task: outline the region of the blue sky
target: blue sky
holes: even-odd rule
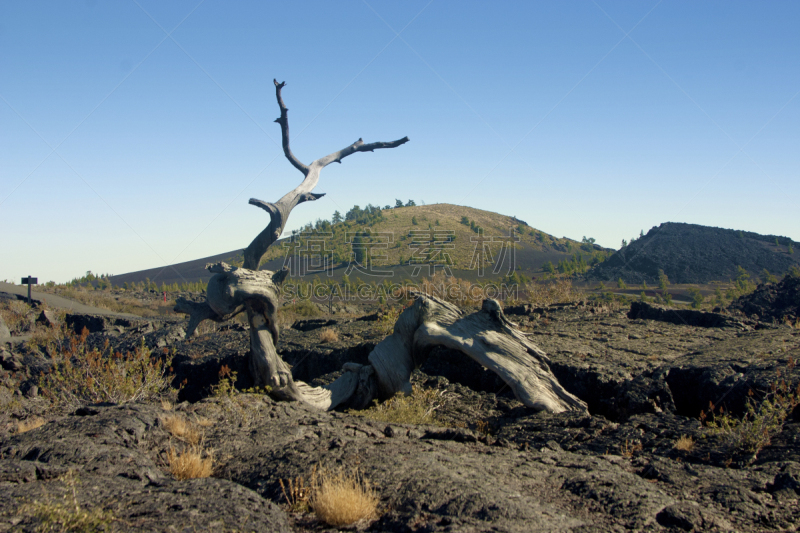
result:
[[[397,199],[460,204],[516,216],[557,237],[591,236],[608,248],[666,221],[696,223],[800,238],[800,93],[800,3],[641,1],[503,2],[432,1],[254,2],[120,0],[105,2],[2,2],[0,8],[0,278],[17,282],[27,274],[61,282],[89,271],[116,274],[194,259],[246,246],[266,224],[266,213],[246,203],[251,196],[273,202],[298,184],[302,176],[282,156],[273,78],[284,81],[294,152],[306,164],[362,137],[367,143],[409,136],[412,142],[395,149],[354,155],[323,171],[317,191],[328,194],[320,201],[303,204],[292,213],[287,230],[364,204],[391,205]]]

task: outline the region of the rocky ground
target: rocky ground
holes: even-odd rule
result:
[[[742,315],[677,314],[662,310],[576,303],[539,308],[521,307],[505,311],[551,357],[551,368],[565,388],[588,403],[591,415],[533,413],[520,404],[500,379],[456,352],[435,350],[413,376],[421,389],[437,390],[436,425],[416,425],[382,422],[351,413],[321,412],[297,403],[278,402],[265,395],[212,391],[225,368],[238,373],[237,388],[246,389],[247,332],[238,324],[227,325],[189,340],[182,340],[184,322],[173,319],[122,322],[114,318],[86,317],[72,326],[90,329],[87,344],[130,351],[143,342],[161,356],[172,358],[173,385],[181,388],[171,404],[156,401],[92,405],[58,411],[35,386],[37,374],[49,368],[49,356],[25,344],[7,345],[0,353],[4,370],[0,400],[0,485],[6,497],[0,500],[0,530],[33,531],[61,507],[97,513],[99,528],[138,531],[333,531],[312,514],[288,507],[278,480],[310,476],[313,466],[358,468],[380,495],[380,517],[348,528],[375,531],[741,531],[796,530],[800,524],[800,409],[795,409],[757,453],[737,448],[736,432],[726,434],[704,427],[700,417],[712,401],[716,412],[743,417],[749,401],[757,415],[772,384],[800,382],[800,372],[792,365],[800,356],[800,330],[790,325],[761,322]],[[344,362],[363,362],[391,325],[377,315],[350,312],[301,321],[281,331],[279,353],[292,365],[295,378],[317,384],[333,380]],[[168,473],[168,450],[185,445],[166,429],[165,417],[182,416],[202,427],[201,447],[214,453],[212,477],[179,481]],[[46,424],[20,433],[20,424],[40,417]],[[320,341],[323,330],[335,331],[337,340]]]

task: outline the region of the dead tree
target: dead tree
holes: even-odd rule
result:
[[[361,139],[343,149],[305,165],[296,158],[290,149],[287,110],[280,93],[285,84],[274,80],[281,116],[276,120],[281,126],[283,151],[290,163],[304,175],[302,183],[275,203],[250,198],[249,203],[268,211],[270,222],[245,250],[243,268],[237,268],[221,263],[206,266],[213,274],[208,284],[205,302],[200,303],[179,299],[174,310],[191,315],[186,333],[189,337],[203,320],[225,321],[242,312],[247,312],[251,345],[249,367],[255,385],[271,387],[273,395],[282,399],[303,401],[325,410],[343,406],[362,408],[375,398],[388,398],[399,392],[410,390],[410,374],[431,347],[442,345],[458,350],[499,374],[524,404],[535,409],[556,412],[568,410],[586,410],[586,404],[563,389],[549,369],[546,355],[526,339],[504,316],[498,302],[486,299],[482,311],[466,316],[456,306],[432,297],[416,294],[416,303],[401,314],[391,335],[378,344],[369,357],[370,365],[346,364],[342,376],[330,385],[316,388],[292,379],[290,368],[277,354],[278,330],[276,323],[279,300],[278,286],[287,272],[258,271],[261,259],[267,250],[281,235],[292,209],[302,202],[316,200],[324,195],[313,192],[323,168],[354,153],[397,147],[409,141],[408,137],[390,142],[364,143]]]

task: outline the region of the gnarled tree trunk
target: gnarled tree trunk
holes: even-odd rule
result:
[[[343,149],[305,165],[294,156],[290,149],[287,110],[280,94],[285,84],[275,81],[276,96],[282,115],[276,120],[281,126],[285,158],[305,176],[300,185],[273,204],[252,198],[248,203],[263,208],[270,216],[270,222],[245,250],[243,268],[237,268],[221,263],[206,266],[214,274],[208,284],[206,302],[200,303],[179,299],[174,310],[190,315],[187,337],[191,335],[203,320],[225,321],[242,312],[247,312],[251,347],[249,368],[256,386],[271,386],[273,395],[282,399],[303,401],[322,409],[341,407],[363,408],[374,398],[388,398],[397,393],[410,391],[410,374],[428,351],[439,344],[457,350],[500,375],[524,404],[534,409],[555,412],[570,410],[586,411],[586,404],[563,389],[548,368],[546,354],[529,342],[504,316],[499,304],[493,300],[485,300],[481,311],[467,316],[456,306],[433,297],[417,293],[415,303],[400,315],[392,334],[377,345],[369,357],[369,365],[345,364],[343,375],[329,386],[316,388],[292,379],[290,369],[277,353],[278,329],[276,325],[279,291],[277,285],[286,276],[286,272],[259,271],[258,267],[264,253],[281,235],[292,209],[302,202],[315,200],[323,196],[312,192],[324,167],[354,153],[397,147],[409,141],[407,137],[391,142],[364,143],[361,139]]]
[[[206,266],[214,274],[208,284],[206,302],[199,303],[181,299],[176,303],[175,311],[190,314],[186,335],[190,337],[203,320],[226,321],[242,311],[247,313],[251,339],[250,369],[254,383],[258,386],[269,385],[276,396],[289,399],[313,401],[313,394],[305,384],[294,384],[288,365],[278,356],[275,347],[277,341],[276,310],[278,303],[276,282],[286,274],[258,270],[261,259],[267,250],[281,235],[292,209],[302,202],[316,200],[324,195],[312,192],[319,180],[320,171],[328,165],[357,152],[371,152],[376,149],[397,147],[409,141],[407,137],[391,142],[378,142],[366,144],[360,139],[345,148],[305,165],[297,159],[291,151],[289,139],[288,111],[282,99],[281,91],[285,84],[274,81],[277,101],[282,115],[275,121],[281,125],[283,151],[290,163],[304,175],[303,182],[275,203],[251,198],[249,203],[266,210],[270,217],[270,222],[245,250],[243,268],[235,268],[222,263]]]

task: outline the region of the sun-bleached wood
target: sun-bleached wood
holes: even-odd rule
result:
[[[376,398],[386,399],[399,392],[409,392],[411,372],[422,363],[433,347],[442,346],[456,350],[499,375],[523,404],[535,410],[556,413],[566,411],[588,412],[586,404],[563,388],[549,368],[546,354],[528,340],[505,316],[497,301],[490,299],[485,300],[480,311],[467,315],[456,306],[438,298],[416,293],[416,301],[400,315],[391,334],[375,347],[368,358],[374,373]],[[357,404],[367,405],[372,398],[358,398]],[[341,380],[349,379],[346,371]],[[336,387],[336,381],[329,386]]]
[[[409,141],[408,137],[389,142],[364,143],[362,138],[344,148],[304,165],[293,153],[290,146],[288,112],[281,93],[285,83],[273,79],[281,116],[275,121],[281,126],[283,152],[288,161],[304,175],[303,181],[294,189],[274,203],[252,198],[248,202],[265,210],[271,216],[267,227],[256,236],[244,252],[243,268],[239,269],[221,263],[207,266],[214,274],[209,282],[205,303],[193,302],[183,299],[176,303],[175,311],[190,314],[187,336],[191,335],[203,320],[225,321],[241,312],[247,312],[251,340],[250,369],[254,383],[258,386],[271,385],[274,395],[291,399],[304,399],[301,390],[305,390],[305,398],[310,399],[314,396],[305,385],[298,387],[293,382],[289,368],[276,353],[277,334],[275,309],[278,302],[276,284],[285,273],[259,272],[258,267],[263,256],[271,245],[278,240],[284,229],[291,211],[300,203],[317,200],[324,195],[312,192],[318,183],[320,171],[327,166],[357,152],[371,152],[377,149],[395,148]],[[330,393],[320,392],[323,397],[314,402],[324,404]]]

